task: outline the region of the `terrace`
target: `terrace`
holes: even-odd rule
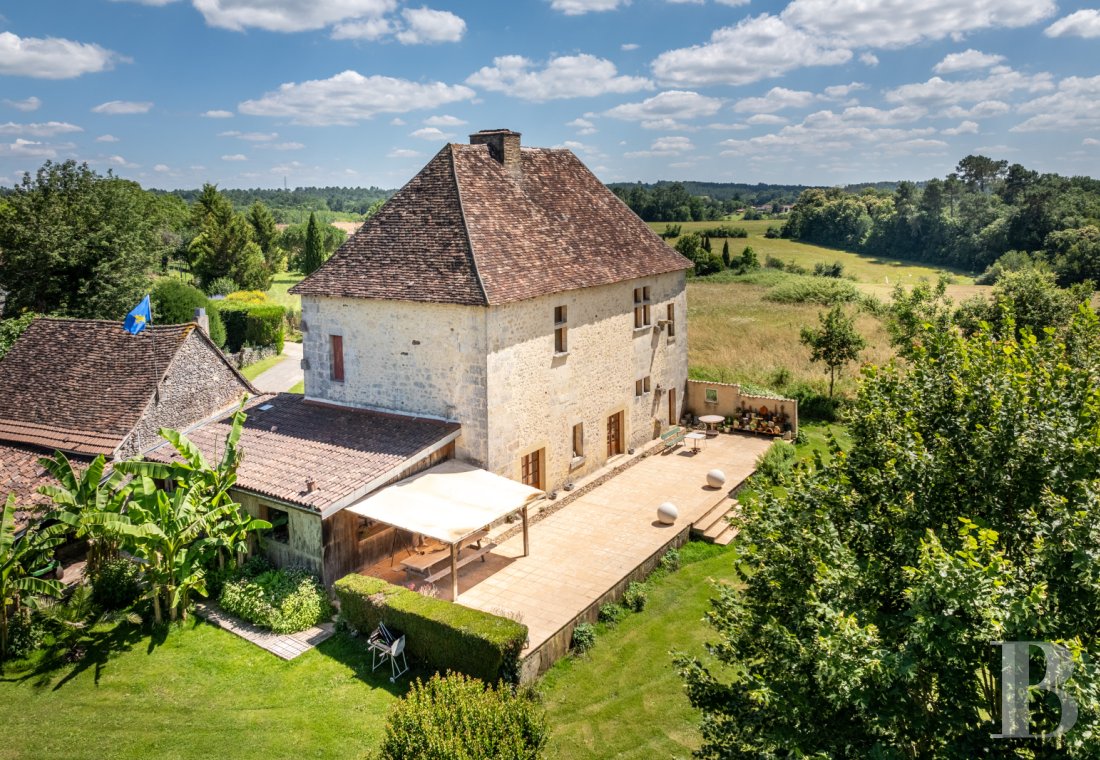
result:
[[[577,484],[576,492],[543,504],[543,516],[529,527],[529,554],[525,557],[523,535],[503,533],[504,539],[480,561],[468,563],[459,572],[458,604],[519,619],[529,628],[529,642],[523,654],[523,680],[533,679],[567,651],[575,623],[594,619],[601,604],[618,597],[630,581],[644,578],[668,548],[683,544],[695,523],[734,503],[728,493],[752,473],[756,459],[772,444],[770,439],[739,435],[721,435],[708,439],[696,454],[686,445],[662,454],[659,440],[654,447],[638,452],[636,462],[624,458]],[[397,583],[405,583],[400,551],[392,563],[389,558],[361,572]],[[663,525],[656,520],[657,505],[670,500],[680,512],[674,525]],[[706,472],[718,468],[726,474],[726,485],[717,490],[706,486]],[[451,599],[450,582],[437,584],[436,591],[440,598]]]

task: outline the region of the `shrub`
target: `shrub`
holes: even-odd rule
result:
[[[798,276],[790,278],[770,289],[763,295],[766,300],[782,303],[814,303],[829,306],[842,303],[848,303],[859,299],[859,290],[849,281],[830,278]]]
[[[120,557],[102,562],[90,579],[93,604],[107,610],[122,610],[128,608],[136,602],[142,592],[140,567],[130,559]]]
[[[599,608],[598,615],[598,622],[614,625],[625,617],[628,612],[621,605],[613,603],[605,603]]]
[[[207,312],[209,320],[209,336],[214,343],[220,348],[224,347],[226,342],[226,329],[221,316],[216,306],[211,302],[208,307]]]
[[[703,229],[698,233],[704,236],[711,238],[748,238],[748,232],[745,227],[735,227],[727,225],[719,225],[719,226]]]
[[[680,568],[681,564],[681,559],[679,550],[675,548],[671,548],[659,559],[658,567],[667,572],[674,572]]]
[[[527,638],[527,627],[513,620],[426,596],[376,578],[353,574],[336,581],[335,590],[340,601],[341,613],[352,628],[369,635],[383,619],[387,625],[406,634],[406,649],[410,656],[441,670],[453,670],[494,682],[502,678],[511,681],[518,680],[518,657]]]
[[[232,278],[223,276],[216,278],[206,285],[205,289],[207,294],[212,296],[217,295],[227,296],[227,295],[238,291],[239,286]]]
[[[597,634],[595,626],[590,623],[584,622],[575,624],[572,634],[572,647],[576,653],[583,654],[590,650],[596,643]]]
[[[815,420],[827,422],[834,422],[839,419],[843,406],[843,401],[840,397],[830,398],[813,385],[801,381],[789,389],[787,395],[798,400],[799,418],[806,420]]]
[[[12,660],[25,658],[42,646],[46,631],[38,617],[24,607],[14,611],[8,622],[7,658]]]
[[[830,264],[823,262],[819,262],[815,263],[813,272],[814,276],[836,278],[843,278],[844,266],[842,262],[837,261]]]
[[[436,760],[441,757],[465,760],[538,760],[550,736],[545,715],[526,692],[515,692],[503,684],[498,688],[486,687],[481,680],[450,673],[443,678],[437,674],[426,683],[417,678],[406,696],[393,707],[388,715],[378,756],[379,760]]]
[[[786,267],[785,263],[779,258],[767,253],[765,259],[764,266],[767,268],[771,268],[780,270],[784,270]]]
[[[666,224],[663,232],[659,233],[660,237],[667,240],[668,239],[676,238],[681,236],[682,226],[678,224],[674,225]]]
[[[236,290],[226,295],[224,302],[251,304],[252,305],[265,305],[271,303],[266,293],[258,290],[250,290],[238,291]]]
[[[7,319],[0,320],[0,360],[9,351],[11,347],[27,328],[33,320],[41,315],[31,312],[25,314]]]
[[[292,633],[307,629],[320,623],[332,614],[326,594],[316,577],[301,569],[300,568],[269,570],[254,577],[245,576],[225,583],[219,598],[220,605],[229,613],[277,633]]]
[[[622,605],[627,609],[636,612],[641,612],[645,607],[648,601],[648,588],[645,583],[631,582],[628,586],[622,598]]]
[[[764,237],[770,239],[776,239],[782,237],[782,230],[779,226],[772,225],[767,228],[764,234]]]
[[[166,277],[156,280],[150,294],[154,324],[180,324],[190,322],[194,319],[195,308],[207,308],[209,300],[202,291],[175,278]]]
[[[795,436],[794,441],[797,445],[805,445],[809,443],[809,437],[800,427]]]
[[[285,311],[282,306],[270,303],[254,303],[244,300],[232,300],[228,298],[219,303],[218,308],[225,325],[227,350],[236,353],[245,345],[260,347],[265,346],[275,346],[280,354],[282,352],[284,335]]]
[[[781,484],[790,473],[797,459],[797,454],[795,446],[784,441],[777,441],[756,460],[756,474],[768,482],[774,484]]]

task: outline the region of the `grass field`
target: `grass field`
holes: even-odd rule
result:
[[[242,369],[241,372],[249,381],[254,380],[263,372],[271,368],[285,359],[285,355],[276,355],[261,360]]]
[[[287,308],[300,311],[301,307],[301,300],[299,296],[288,294],[288,289],[303,279],[303,274],[296,272],[283,272],[275,275],[271,286],[267,292],[268,297],[273,301]]]

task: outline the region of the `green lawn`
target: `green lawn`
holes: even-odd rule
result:
[[[293,386],[287,391],[289,393],[304,394],[304,380],[297,383]]]
[[[301,281],[304,276],[297,272],[283,272],[275,275],[271,286],[267,292],[268,297],[273,301],[287,308],[300,311],[301,307],[300,297],[288,293],[289,288]]]
[[[733,581],[732,555],[722,547],[695,543],[685,546],[684,555],[706,557],[653,584],[645,611],[630,615],[612,629],[602,629],[595,647],[583,657],[563,659],[543,677],[542,690],[552,730],[550,758],[561,760],[576,758],[688,758],[699,743],[699,714],[690,706],[669,652],[678,649],[703,657],[703,644],[716,635],[702,620],[713,592],[711,581]]]
[[[258,375],[278,364],[287,358],[285,355],[276,355],[261,360],[242,369],[241,372],[248,380],[255,380]]]
[[[371,675],[370,658],[361,642],[340,634],[290,663],[206,623],[189,623],[156,643],[129,628],[113,642],[122,649],[101,660],[95,648],[81,664],[18,672],[12,664],[0,678],[0,704],[3,708],[4,739],[0,744],[0,758],[65,758],[69,760],[113,758],[289,758],[359,758],[378,745],[386,711],[408,682],[402,679],[395,690],[384,677]]]

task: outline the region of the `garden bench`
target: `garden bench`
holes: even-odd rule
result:
[[[682,444],[686,435],[686,431],[681,426],[673,426],[667,432],[663,433],[660,437],[664,445],[666,451],[674,449],[678,445]]]

